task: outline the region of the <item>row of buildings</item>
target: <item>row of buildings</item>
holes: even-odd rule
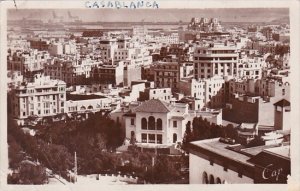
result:
[[[289,172],[289,155],[286,151],[289,147],[289,137],[291,126],[289,118],[291,111],[289,73],[289,46],[287,42],[275,41],[266,29],[259,33],[250,30],[246,31],[241,27],[234,27],[226,31],[217,18],[193,18],[185,30],[181,27],[176,30],[164,31],[149,30],[144,26],[140,27],[136,26],[130,31],[110,31],[92,32],[87,35],[71,34],[67,38],[65,32],[63,39],[47,37],[37,40],[30,35],[21,39],[10,39],[10,48],[8,52],[9,102],[9,113],[23,126],[28,119],[54,117],[61,115],[84,114],[101,111],[109,111],[109,116],[120,123],[124,129],[126,140],[133,140],[139,148],[166,148],[169,155],[183,140],[188,125],[192,128],[193,119],[200,116],[212,124],[219,125],[224,128],[231,123],[239,135],[240,142],[235,144],[232,139],[218,138],[189,143],[190,163],[190,183],[284,183]],[[258,138],[264,141],[264,145],[248,148],[244,145]],[[270,164],[261,158],[270,158]]]

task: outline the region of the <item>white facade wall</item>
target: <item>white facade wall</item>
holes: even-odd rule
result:
[[[58,43],[54,44],[50,44],[48,50],[50,55],[53,56],[58,55],[62,55],[63,53],[63,45],[61,43]]]
[[[112,102],[112,100],[108,98],[102,98],[98,99],[80,100],[73,101],[69,99],[66,103],[66,108],[68,113],[71,112],[88,112],[86,111],[95,112],[99,111],[102,109],[110,109],[110,106]]]
[[[15,118],[22,119],[28,118],[30,116],[36,116],[40,117],[51,116],[62,113],[66,112],[65,108],[66,104],[65,105],[66,97],[66,85],[63,81],[52,80],[51,81],[49,77],[45,77],[37,77],[33,83],[28,83],[27,86],[19,86],[13,89],[12,94],[12,106],[11,104],[13,114]]]
[[[210,161],[202,158],[198,156],[191,153],[189,155],[189,166],[190,164],[189,172],[190,184],[205,184],[203,181],[203,173],[206,172],[208,176],[208,180],[211,174],[214,178],[214,182],[216,182],[217,178],[221,178],[221,183],[238,184],[253,184],[254,180],[244,175],[240,178],[237,172],[230,170],[232,169],[227,169],[227,171],[224,171],[224,167],[219,165],[215,163],[212,164],[214,165],[210,165]]]
[[[145,83],[139,83],[141,84],[136,84],[131,86],[131,90],[130,95],[125,97],[123,100],[123,102],[130,102],[137,101],[137,100],[139,97],[139,92],[141,92],[145,90]]]
[[[173,136],[174,132],[177,136],[177,139],[175,143],[177,142],[181,142],[184,136],[185,131],[187,122],[190,120],[192,123],[192,118],[185,117],[180,117],[176,118],[172,117],[172,113],[151,113],[137,112],[135,117],[131,116],[126,117],[125,121],[126,133],[126,138],[130,139],[131,137],[131,131],[134,131],[135,133],[136,138],[137,142],[142,143],[142,134],[153,134],[158,135],[156,134],[162,135],[162,144],[166,145],[173,144]],[[141,128],[141,122],[142,118],[146,118],[148,123],[148,120],[151,115],[155,118],[155,123],[159,117],[162,121],[162,130],[146,130]],[[177,121],[177,127],[172,126],[174,125],[173,121]],[[131,119],[135,120],[134,121],[134,125],[131,125]]]
[[[224,77],[232,77],[237,75],[237,63],[238,55],[239,54],[235,53],[236,48],[232,47],[222,46],[218,47],[197,47],[194,52],[194,77],[197,79],[209,78],[215,75],[218,75]]]
[[[171,88],[156,88],[154,89],[150,89],[149,92],[149,99],[158,99],[166,102],[170,102],[170,100],[172,97],[172,95]]]
[[[143,133],[146,134],[158,134],[162,135],[162,144],[166,144],[170,143],[168,140],[168,135],[167,131],[168,131],[169,122],[167,113],[149,113],[137,112],[136,115],[136,139],[138,142],[142,142],[142,137],[141,137]],[[141,120],[142,118],[146,118],[148,122],[148,120],[150,116],[153,116],[155,118],[155,122],[159,117],[162,121],[162,130],[147,130],[141,129]]]

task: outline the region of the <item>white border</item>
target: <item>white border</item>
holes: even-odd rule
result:
[[[299,11],[300,9],[298,0],[264,0],[260,1],[244,0],[232,0],[190,1],[156,0],[159,4],[160,8],[290,8],[291,40],[291,55],[290,59],[291,65],[291,82],[292,124],[293,124],[291,136],[292,143],[291,150],[291,171],[292,175],[287,185],[263,184],[259,185],[255,184],[236,185],[142,185],[108,186],[104,185],[95,187],[95,185],[58,186],[48,185],[39,186],[25,185],[6,185],[8,164],[7,157],[7,141],[6,98],[6,90],[7,86],[6,79],[6,57],[7,53],[6,30],[7,25],[6,10],[9,8],[14,8],[14,2],[11,0],[6,1],[0,1],[0,42],[1,46],[0,59],[0,69],[1,73],[0,88],[1,92],[0,97],[0,138],[1,142],[0,151],[0,190],[54,190],[109,190],[107,189],[119,190],[203,190],[251,190],[300,190],[299,182],[300,178],[299,162],[300,162],[299,154],[300,150],[298,146],[300,146],[300,124],[298,111],[300,111],[299,104],[299,93],[300,89],[299,84],[300,80],[299,75],[299,67],[300,63],[299,58],[300,48],[299,33],[300,35],[299,20],[300,16]],[[84,1],[27,1],[16,1],[18,9],[25,8],[49,9],[53,8],[57,9],[74,8],[86,9]]]

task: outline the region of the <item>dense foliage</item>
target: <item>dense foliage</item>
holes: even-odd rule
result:
[[[19,153],[25,153],[29,156],[31,161],[37,161],[57,174],[68,180],[67,173],[74,168],[74,152],[77,152],[78,168],[78,174],[89,174],[106,173],[115,174],[119,173],[137,176],[141,179],[149,183],[168,183],[171,181],[176,181],[181,179],[180,172],[180,166],[177,165],[184,157],[187,161],[187,156],[172,157],[170,156],[156,156],[154,153],[142,152],[134,146],[128,152],[120,153],[114,152],[118,146],[122,145],[124,138],[124,133],[119,123],[115,122],[105,115],[98,113],[89,116],[89,118],[83,121],[77,120],[54,122],[50,122],[46,124],[35,126],[37,132],[36,136],[32,136],[23,132],[20,127],[14,124],[12,120],[9,120],[8,128],[9,144],[10,161],[9,165],[12,170],[18,168],[18,163],[25,159]],[[43,177],[43,172],[39,175],[34,175]],[[16,176],[14,180],[16,183],[16,178],[21,178]],[[34,183],[34,177],[32,177],[32,183]],[[19,181],[18,183],[27,182],[25,181]],[[162,174],[159,176],[156,174]]]
[[[183,149],[187,151],[187,144],[192,141],[208,139],[220,137],[229,138],[237,140],[238,139],[238,135],[232,124],[229,124],[226,126],[217,125],[213,123],[211,123],[201,117],[194,117],[192,124],[192,128],[190,123],[187,124],[186,129],[186,130],[183,141]]]

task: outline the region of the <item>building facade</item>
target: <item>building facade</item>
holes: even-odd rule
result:
[[[194,78],[197,79],[210,78],[215,75],[218,75],[224,77],[233,77],[237,75],[237,71],[238,53],[237,55],[236,50],[234,47],[226,46],[215,46],[211,44],[207,47],[196,47],[194,53]]]
[[[11,108],[13,117],[20,120],[28,118],[30,116],[36,116],[40,117],[51,116],[66,112],[66,83],[62,81],[58,80],[51,80],[50,77],[40,75],[36,75],[33,82],[26,83],[16,87],[12,90],[11,95]]]
[[[190,184],[242,184],[265,183],[287,183],[287,177],[290,173],[290,157],[288,153],[290,145],[281,146],[277,144],[260,146],[247,148],[237,148],[242,146],[240,145],[232,145],[221,140],[221,138],[214,138],[205,140],[192,142],[189,147],[189,153],[190,169],[189,173],[190,177]]]
[[[169,104],[161,101],[157,99],[153,99],[142,103],[132,111],[124,115],[125,116],[126,138],[130,139],[134,137],[138,143],[146,144],[161,144],[168,145],[177,143],[182,141],[185,131],[187,122],[192,121],[193,117],[189,117],[188,112],[188,104]]]

